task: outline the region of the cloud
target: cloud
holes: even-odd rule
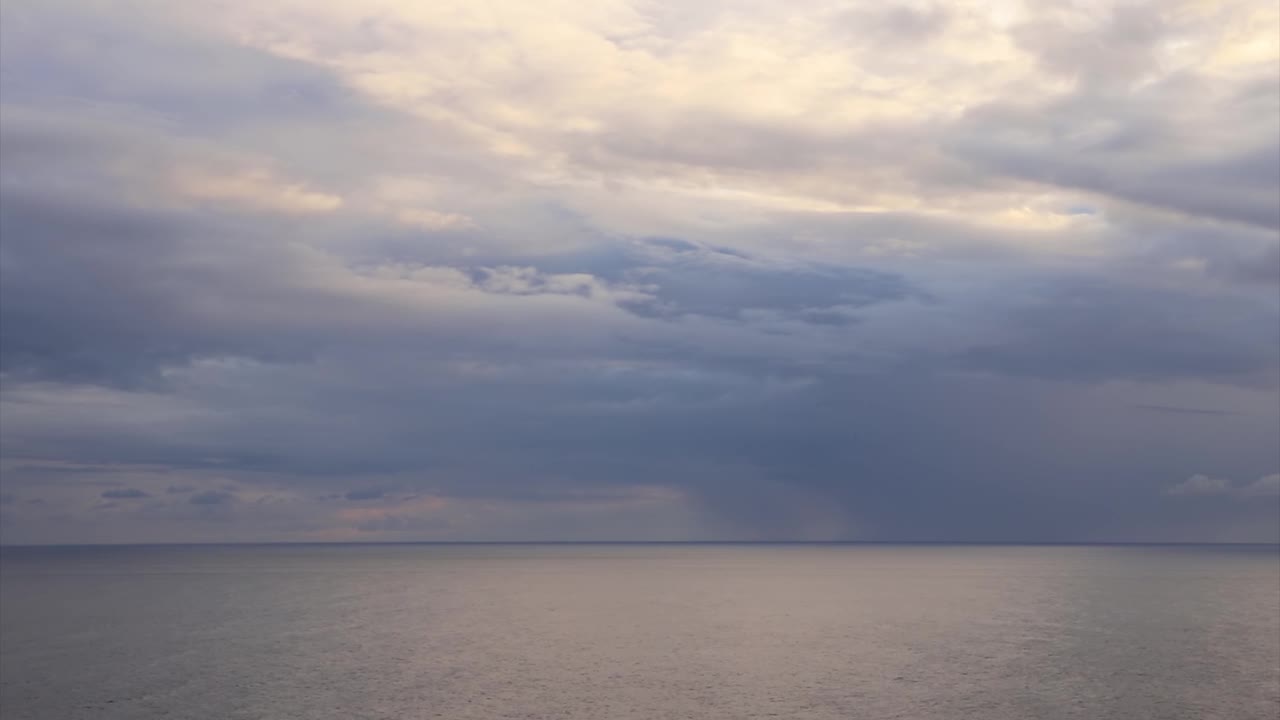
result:
[[[450,128],[480,152],[503,157],[515,172],[568,179],[602,175],[628,184],[713,179],[721,185],[799,203],[816,195],[849,208],[914,209],[921,195],[930,196],[936,209],[1000,204],[1027,207],[1056,188],[1275,228],[1276,165],[1271,124],[1275,71],[1265,39],[1235,37],[1235,27],[1267,27],[1268,11],[1247,3],[1218,14],[1192,3],[1063,9],[1029,4],[1002,9],[957,2],[955,9],[930,11],[865,4],[838,8],[812,2],[799,9],[771,3],[708,13],[690,27],[680,13],[616,2],[594,10],[538,10],[503,2],[495,7],[503,41],[493,41],[498,26],[446,4],[431,10],[333,2],[322,13],[285,4],[237,8],[225,19],[249,44],[269,53],[325,67],[372,101]],[[1243,132],[1224,136],[1216,129],[1231,118],[1254,118]],[[912,59],[885,50],[884,42],[912,42]],[[1260,56],[1238,55],[1229,50],[1256,39]],[[1217,150],[1181,142],[1185,137],[1216,138]],[[356,30],[365,21],[376,17],[380,31]],[[462,61],[480,51],[484,62]]]
[[[1261,306],[1230,292],[1190,294],[1167,288],[1134,286],[1113,281],[1067,279],[1048,285],[1047,291],[1010,310],[1011,326],[1021,326],[1011,343],[997,342],[970,349],[957,358],[963,364],[999,372],[1067,378],[1114,378],[1209,377],[1249,379],[1270,375],[1280,363],[1280,316],[1273,307]]]
[[[1138,404],[1133,407],[1153,412],[1171,414],[1203,415],[1214,416],[1228,415],[1233,414],[1228,411],[1219,410],[1208,408],[1200,408],[1158,405]]]
[[[1184,481],[1167,489],[1167,494],[1177,496],[1224,495],[1232,492],[1232,485],[1230,481],[1222,478],[1213,478],[1200,474],[1196,474]]]
[[[357,530],[366,531],[411,529],[424,525],[431,526],[441,521],[435,516],[449,504],[445,499],[436,497],[420,497],[407,499],[390,506],[374,507],[346,508],[338,511],[338,518],[345,523],[349,523]]]
[[[118,489],[108,490],[101,493],[101,498],[112,499],[137,499],[149,497],[149,494],[141,490],[133,488]]]
[[[111,5],[17,0],[0,9],[5,86],[0,108],[0,428],[5,490],[47,502],[4,504],[3,541],[606,538],[1131,539],[1273,538],[1266,503],[1151,503],[1153,495],[1266,496],[1274,480],[1239,486],[1207,477],[1166,488],[1186,467],[1212,467],[1224,478],[1258,477],[1274,469],[1280,385],[1277,85],[1274,8],[1266,3],[1055,4],[689,3],[473,4],[227,2],[215,16],[177,3]],[[118,488],[140,488],[149,500],[89,512]]]
[[[229,492],[212,490],[196,493],[190,496],[188,500],[190,504],[203,506],[224,505],[229,503],[235,500],[235,495]]]
[[[1238,489],[1238,494],[1249,497],[1275,497],[1280,496],[1280,474],[1271,474],[1266,476],[1262,477],[1250,484]]]
[[[252,170],[240,174],[227,176],[212,175],[199,172],[179,174],[175,179],[175,187],[185,195],[195,198],[238,202],[265,209],[291,213],[322,213],[332,211],[342,206],[343,200],[335,195],[312,191],[298,185],[284,184],[263,170]]]
[[[385,489],[375,488],[365,488],[347,491],[343,496],[346,500],[356,501],[378,499],[382,498],[386,493]]]
[[[1178,484],[1167,489],[1165,493],[1175,496],[1222,496],[1242,498],[1261,497],[1274,497],[1280,495],[1280,474],[1270,474],[1246,485],[1236,485],[1227,479],[1209,477],[1201,474],[1197,474]]]

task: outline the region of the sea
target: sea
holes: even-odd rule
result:
[[[0,718],[7,720],[181,720],[538,719],[607,720],[886,719],[1273,720],[1280,716],[1280,550],[1275,546],[1081,546],[657,543],[653,544],[450,544],[13,547],[0,548]]]

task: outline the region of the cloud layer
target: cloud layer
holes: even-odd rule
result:
[[[215,15],[185,4],[15,1],[0,8],[0,378],[0,462],[4,542],[469,539],[633,539],[1280,540],[1280,510],[1272,496],[1280,421],[1280,16],[1272,3],[544,3],[226,2]],[[1185,502],[1192,495],[1238,497],[1241,503]],[[1264,478],[1239,487],[1217,477]]]

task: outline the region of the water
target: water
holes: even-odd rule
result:
[[[1053,547],[815,545],[348,545],[6,549],[0,552],[0,715],[7,720],[284,719],[435,718],[703,719],[792,718],[1016,719],[1275,718],[1280,711],[1280,555],[1274,547]]]

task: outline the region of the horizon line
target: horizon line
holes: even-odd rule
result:
[[[986,546],[1025,547],[1106,547],[1133,546],[1137,547],[1180,546],[1217,546],[1280,547],[1280,541],[1035,541],[971,540],[845,540],[394,540],[340,541],[231,541],[195,542],[113,542],[91,543],[0,543],[0,549],[21,548],[164,547],[308,546],[384,546],[425,545],[438,546],[451,545],[474,546],[529,545],[812,545]]]

